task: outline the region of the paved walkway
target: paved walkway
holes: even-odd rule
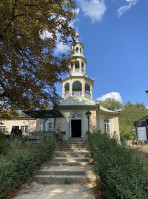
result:
[[[47,184],[43,185],[44,184],[40,184],[33,182],[31,184],[27,184],[23,186],[23,189],[19,191],[15,197],[12,199],[94,199],[93,194],[93,189],[94,184],[90,183],[83,185],[76,184],[66,185]]]

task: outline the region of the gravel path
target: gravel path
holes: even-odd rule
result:
[[[92,189],[94,185],[90,183],[83,185],[76,184],[64,185],[48,184],[42,185],[44,184],[39,184],[35,182],[30,183],[32,184],[27,184],[22,187],[22,188],[13,199],[94,199],[92,192]]]

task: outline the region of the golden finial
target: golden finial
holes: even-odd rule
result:
[[[78,27],[77,29],[77,33],[76,31],[75,37],[78,39],[79,38]]]

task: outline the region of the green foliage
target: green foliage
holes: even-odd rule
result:
[[[0,101],[4,101],[0,105],[0,109],[5,110],[11,107],[21,110],[40,108],[42,109],[49,107],[52,103],[56,104],[60,97],[58,95],[56,91],[55,84],[61,81],[61,75],[68,71],[68,67],[69,57],[68,53],[63,53],[62,55],[55,53],[57,40],[66,44],[71,43],[74,39],[74,31],[70,24],[74,20],[76,13],[74,10],[76,7],[75,0],[21,0],[1,0],[0,5],[0,79]]]
[[[133,123],[134,121],[139,119],[147,115],[148,115],[148,111],[143,103],[140,103],[132,104],[129,102],[127,102],[127,103],[124,107],[119,117],[119,121],[120,133],[121,139],[125,138],[126,139],[136,139],[136,133],[132,133],[128,131],[134,128]]]
[[[131,151],[130,151],[123,146],[118,145],[116,141],[113,139],[108,138],[106,135],[102,134],[95,133],[90,136],[90,147],[92,155],[95,161],[95,170],[96,172],[100,177],[106,193],[106,198],[109,199],[147,199],[148,197],[148,180],[145,175],[144,168],[143,170],[143,165],[138,158],[132,156],[132,155]]]
[[[42,163],[47,160],[51,158],[51,156],[56,144],[56,142],[54,138],[48,138],[50,139],[46,139],[43,143],[39,144],[32,144],[28,145],[28,147],[17,153],[10,155],[5,156],[1,155],[0,158],[0,199],[4,197],[4,196],[7,192],[12,190],[16,187],[27,181],[31,176],[36,168]]]
[[[9,150],[9,146],[8,137],[5,135],[3,135],[5,134],[0,131],[0,156],[1,154],[6,155],[7,154]]]
[[[111,110],[114,111],[119,109],[122,108],[122,104],[118,101],[116,101],[116,100],[111,98],[107,98],[106,100],[101,103],[101,104],[103,107],[109,109],[107,110]]]

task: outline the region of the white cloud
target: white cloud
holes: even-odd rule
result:
[[[136,5],[138,1],[139,0],[125,0],[128,4],[120,7],[117,11],[118,17],[121,17],[124,13],[130,9],[131,9],[131,7]]]
[[[45,40],[44,39],[52,38],[53,36],[53,34],[47,30],[44,30],[42,34],[40,34],[41,39]]]
[[[70,50],[70,47],[62,42],[58,41],[57,42],[55,51],[56,55],[58,53],[64,53],[65,51],[65,53]]]
[[[120,93],[116,92],[111,92],[109,93],[108,93],[104,95],[97,99],[97,100],[104,101],[108,98],[115,99],[115,100],[120,102],[121,103],[122,103],[122,99]]]
[[[100,22],[102,18],[105,13],[106,9],[106,4],[105,6],[104,0],[79,0],[80,4],[80,6],[85,16],[87,16],[91,18],[92,22],[98,21],[99,22]]]

